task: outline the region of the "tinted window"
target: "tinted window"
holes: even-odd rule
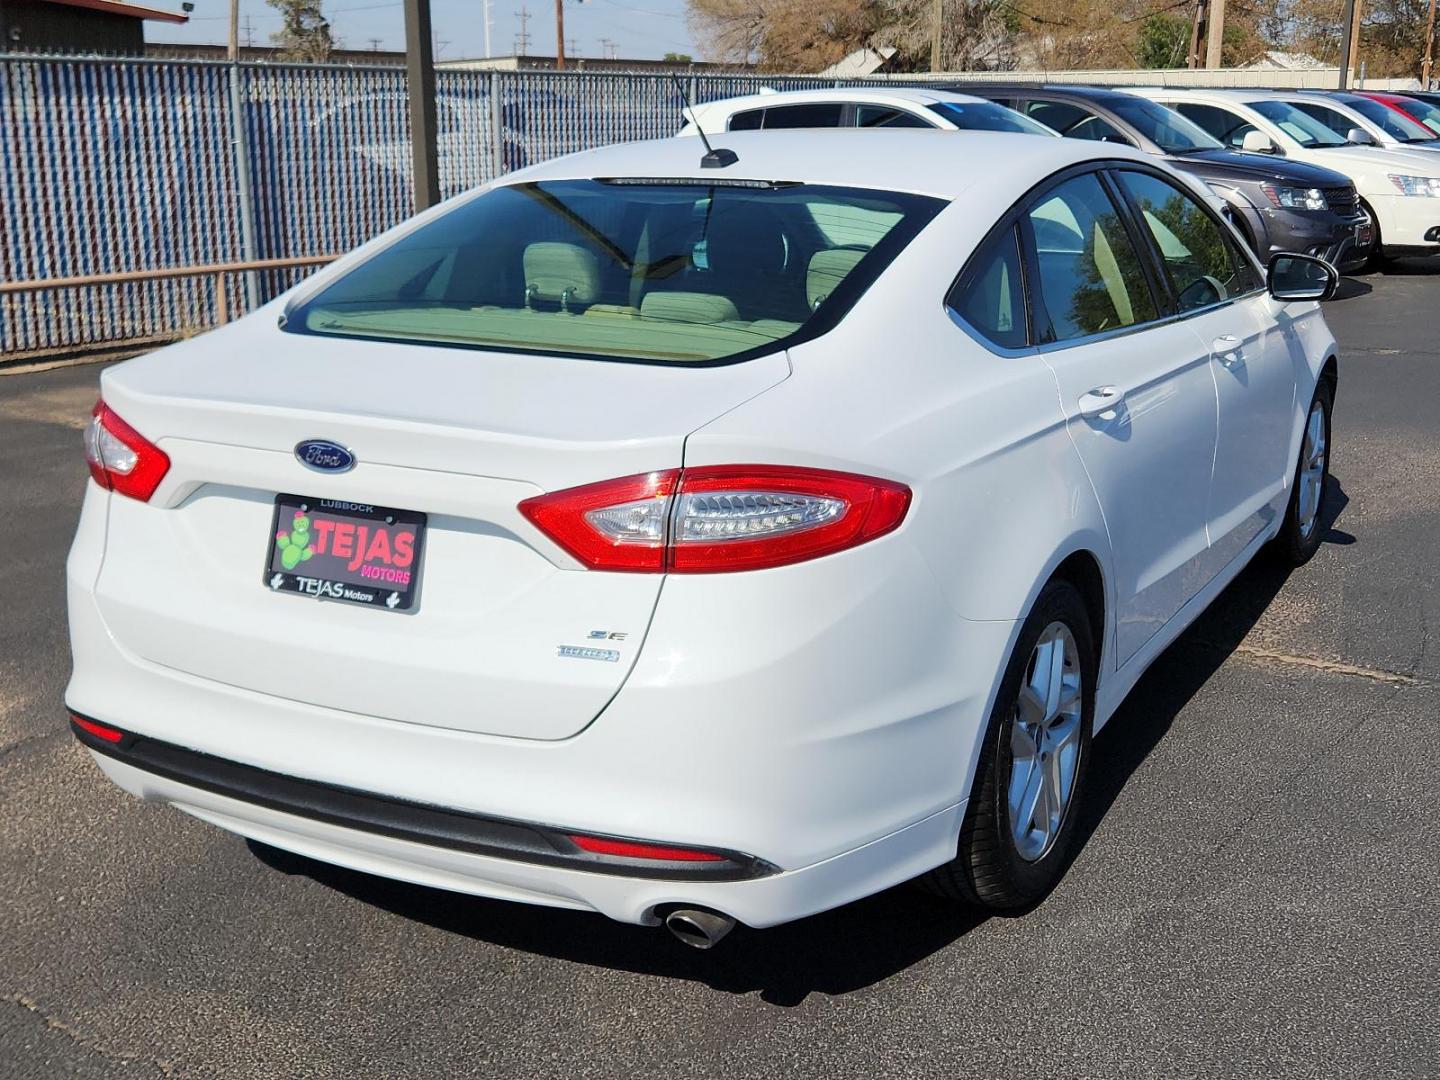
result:
[[[856,126],[864,128],[877,127],[900,128],[931,128],[935,126],[912,114],[886,106],[863,104],[857,104],[856,109]]]
[[[1221,143],[1234,147],[1241,147],[1246,134],[1257,129],[1247,120],[1227,110],[1211,105],[1179,101],[1171,106],[1180,114],[1194,122]]]
[[[1178,154],[1218,148],[1220,143],[1195,124],[1173,110],[1149,100],[1137,97],[1125,100],[1114,100],[1109,103],[1110,110],[1167,153]]]
[[[1294,107],[1338,134],[1347,135],[1352,128],[1364,128],[1359,121],[1336,110],[1313,102],[1296,102]]]
[[[376,253],[288,314],[287,331],[569,355],[688,362],[739,356],[797,335],[816,319],[836,319],[944,203],[915,195],[814,185],[710,187],[703,182],[612,182],[571,180],[505,185],[473,197]]]
[[[760,108],[734,114],[729,120],[729,130],[752,130],[762,128],[765,110]]]
[[[990,102],[974,103],[941,102],[928,106],[932,110],[963,130],[979,130],[1023,133],[1052,136],[1056,134],[1040,123],[1004,106]]]
[[[1119,173],[1123,187],[1141,212],[1141,217],[1159,253],[1181,312],[1189,311],[1219,303],[1260,287],[1259,274],[1241,254],[1223,227],[1192,196],[1175,185],[1150,174],[1126,171]]]
[[[1070,103],[1042,101],[1032,101],[1027,104],[1025,111],[1028,116],[1067,137],[1081,139],[1129,144],[1130,140],[1111,124],[1097,115]]]
[[[993,239],[975,257],[951,297],[950,306],[972,329],[996,345],[1007,348],[1021,348],[1028,344],[1017,230],[1013,227]]]
[[[1440,108],[1423,99],[1413,98],[1406,98],[1402,106],[1407,113],[1423,124],[1434,133],[1440,136]]]
[[[1367,98],[1357,97],[1345,101],[1350,108],[1397,140],[1403,142],[1429,143],[1434,139],[1434,134],[1423,125],[1380,102]]]
[[[1040,311],[1036,311],[1036,340],[1065,340],[1101,333],[1154,319],[1157,311],[1139,258],[1108,194],[1093,173],[1062,182],[1027,213],[1036,248],[1036,282],[1050,334],[1041,333]]]
[[[1302,147],[1337,147],[1347,145],[1344,135],[1334,130],[1287,102],[1275,100],[1259,100],[1247,103],[1254,111],[1273,123]],[[1346,131],[1352,125],[1346,123]]]
[[[823,128],[841,126],[843,105],[838,103],[821,103],[781,106],[766,108],[763,124],[764,129]]]

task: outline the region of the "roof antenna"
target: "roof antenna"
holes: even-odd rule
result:
[[[691,103],[677,74],[672,70],[671,75],[688,113],[707,151],[701,160],[701,168],[724,168],[739,161],[738,156],[734,151],[727,148],[717,148],[712,147],[704,131],[703,126]]]

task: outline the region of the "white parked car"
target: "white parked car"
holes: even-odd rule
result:
[[[842,904],[922,874],[945,894],[1006,913],[1043,898],[1071,858],[1092,741],[1146,667],[1268,541],[1303,561],[1321,537],[1337,349],[1316,303],[1336,282],[1328,263],[1282,254],[1265,274],[1213,211],[1147,154],[1083,140],[898,132],[726,135],[735,164],[706,168],[694,139],[631,144],[554,160],[447,203],[387,233],[243,320],[107,370],[86,445],[92,474],[67,572],[74,673],[65,695],[76,735],[117,785],[258,841],[364,871],[479,895],[593,911],[711,945],[737,920],[761,928]]]
[[[1282,91],[1272,91],[1272,97],[1291,103],[1330,129],[1346,137],[1347,141],[1393,149],[1421,150],[1434,154],[1440,153],[1440,138],[1422,123],[1380,102],[1359,94]]]
[[[704,103],[684,110],[685,123],[678,135],[693,136],[702,128],[707,135],[730,131],[825,128],[911,128],[1022,133],[1059,137],[1052,129],[1009,108],[975,96],[939,90],[907,88],[880,89],[838,88],[762,93]]]
[[[1440,255],[1440,155],[1424,149],[1354,145],[1347,140],[1348,132],[1336,132],[1280,95],[1262,90],[1177,89],[1168,87],[1132,90],[1181,113],[1227,145],[1258,152],[1268,152],[1329,168],[1350,177],[1380,233],[1376,248],[1387,257]],[[1325,100],[1318,95],[1298,95],[1318,104]]]

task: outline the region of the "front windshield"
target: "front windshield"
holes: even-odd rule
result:
[[[506,185],[476,196],[379,251],[287,315],[285,329],[298,333],[653,362],[699,362],[741,358],[829,328],[944,204],[936,198],[884,191],[728,180],[565,180]]]
[[[1440,135],[1440,108],[1430,102],[1416,98],[1406,98],[1402,106],[1406,112],[1422,123],[1436,135]]]
[[[1183,154],[1206,150],[1224,149],[1222,144],[1190,120],[1169,108],[1147,99],[1137,97],[1107,101],[1107,107],[1167,154]]]
[[[990,102],[959,103],[946,101],[929,105],[930,109],[955,125],[958,129],[1022,133],[1051,136],[1058,136],[1057,132],[1009,108]]]
[[[1368,98],[1357,97],[1345,99],[1345,104],[1369,121],[1382,129],[1386,134],[1400,142],[1429,142],[1435,138],[1435,133],[1399,112],[1380,102]]]
[[[1276,100],[1259,100],[1248,103],[1251,108],[1281,129],[1286,135],[1305,148],[1325,148],[1347,146],[1347,140],[1341,135],[1287,102]]]

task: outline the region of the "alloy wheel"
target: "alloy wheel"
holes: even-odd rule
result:
[[[1027,862],[1037,861],[1048,853],[1058,838],[1074,792],[1079,763],[1083,701],[1082,673],[1074,637],[1066,624],[1056,621],[1047,626],[1036,643],[1022,683],[1010,729],[1011,768],[1007,795],[1012,839],[1018,854]]]

